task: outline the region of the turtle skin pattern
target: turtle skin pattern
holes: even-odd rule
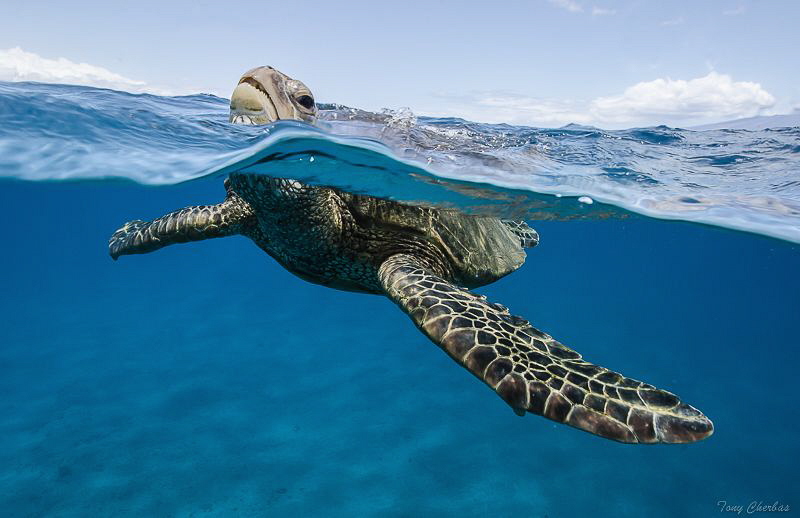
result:
[[[406,312],[423,332],[455,360],[487,384],[521,416],[527,411],[615,441],[627,443],[685,443],[699,440],[713,434],[713,424],[702,413],[673,394],[585,361],[581,355],[534,327],[525,319],[510,314],[507,308],[458,287],[432,272],[432,268],[412,255],[400,254],[387,259],[379,270],[380,280],[388,296]]]
[[[520,245],[524,248],[532,248],[537,246],[539,242],[539,235],[537,231],[532,228],[524,221],[508,220],[505,219],[501,222],[518,237],[520,241]]]
[[[222,203],[214,205],[191,206],[171,212],[150,222],[139,220],[130,221],[114,232],[109,241],[109,253],[115,261],[121,255],[148,253],[172,244],[227,236],[242,233],[245,226],[253,226],[253,212],[249,205],[243,202],[236,193],[228,189],[228,195]]]

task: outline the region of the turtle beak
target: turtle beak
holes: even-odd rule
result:
[[[269,67],[258,67],[247,72],[241,77],[231,97],[229,122],[238,124],[255,125],[268,124],[283,119],[302,120],[286,90],[287,77],[280,72]]]
[[[248,83],[239,83],[231,96],[229,122],[237,124],[252,125],[268,124],[277,120],[274,109],[269,104],[269,100],[265,98],[265,95]]]

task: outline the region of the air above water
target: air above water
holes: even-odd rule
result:
[[[287,121],[262,128],[228,125],[226,100],[210,96],[160,97],[62,85],[0,82],[0,200],[6,212],[2,265],[5,276],[0,314],[0,509],[12,516],[420,516],[709,516],[734,505],[800,505],[796,473],[798,416],[794,385],[799,357],[795,322],[800,310],[800,128],[696,131],[663,127],[610,131],[578,126],[544,129],[419,117],[404,111],[376,114],[334,105],[323,106],[319,128]],[[223,177],[236,170],[278,176],[399,200],[528,220],[542,238],[520,270],[480,291],[600,364],[677,393],[715,421],[715,435],[697,444],[642,446],[617,444],[529,414],[522,418],[417,331],[407,317],[385,298],[336,291],[300,281],[241,236],[182,245],[113,262],[107,255],[107,237],[126,220],[153,218],[186,205],[218,203],[224,198]]]

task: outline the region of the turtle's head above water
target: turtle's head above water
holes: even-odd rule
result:
[[[313,95],[306,85],[300,81],[293,79],[269,66],[261,66],[245,72],[240,79],[231,97],[229,121],[233,123],[255,125],[266,124],[280,120],[301,120],[312,123],[316,116],[317,110]]]

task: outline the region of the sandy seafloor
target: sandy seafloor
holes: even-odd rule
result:
[[[340,292],[308,284],[292,276],[242,236],[171,247],[149,255],[124,257],[115,263],[106,255],[107,236],[128,219],[154,217],[183,205],[218,202],[222,197],[221,178],[169,188],[146,188],[123,184],[38,184],[3,182],[0,198],[4,210],[0,326],[0,512],[2,516],[523,516],[527,517],[618,516],[720,516],[719,501],[734,505],[777,502],[800,510],[797,384],[800,306],[800,246],[764,237],[691,224],[648,220],[537,223],[542,239],[521,270],[481,291],[582,353],[587,359],[674,392],[712,417],[717,430],[709,440],[690,445],[638,446],[617,444],[536,416],[517,417],[495,394],[433,346],[388,299]]]

